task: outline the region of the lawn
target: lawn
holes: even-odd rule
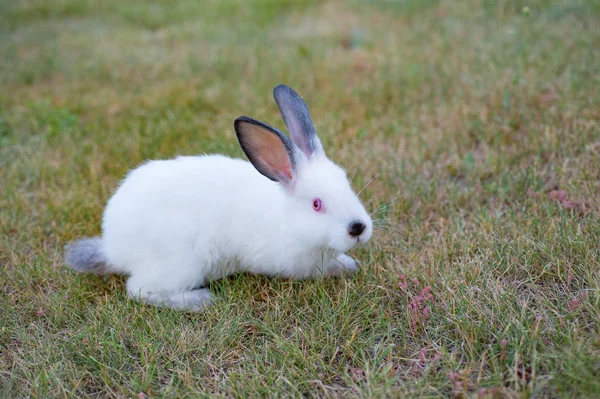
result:
[[[0,397],[64,398],[181,397],[215,396],[236,397],[460,397],[493,398],[600,397],[600,2],[596,0],[478,0],[186,1],[0,0],[0,391]],[[242,274],[210,285],[219,300],[203,314],[182,313],[145,306],[127,299],[123,277],[78,275],[64,267],[62,250],[67,241],[99,234],[103,207],[127,171],[148,159],[217,152],[243,158],[233,130],[233,119],[244,114],[284,128],[270,91],[281,82],[295,88],[307,101],[328,156],[346,168],[367,209],[375,214],[377,230],[369,245],[351,252],[363,265],[353,278],[296,282]]]

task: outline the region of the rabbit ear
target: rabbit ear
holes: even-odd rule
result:
[[[262,174],[268,178],[286,185],[290,184],[295,174],[295,147],[288,137],[276,129],[246,116],[242,116],[235,120],[234,125],[238,140],[245,154],[256,169]]]
[[[308,158],[319,152],[323,152],[322,146],[318,137],[306,103],[294,90],[287,86],[283,85],[277,85],[273,91],[273,95],[290,133],[293,142]]]

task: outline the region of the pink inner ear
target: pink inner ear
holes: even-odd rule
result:
[[[279,168],[284,175],[290,180],[292,179],[291,168],[290,170],[290,165],[286,163],[286,164],[281,165],[281,167]]]

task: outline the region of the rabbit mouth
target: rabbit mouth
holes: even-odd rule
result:
[[[361,236],[356,238],[356,244],[354,245],[363,245],[369,241],[369,238],[366,238]]]
[[[363,245],[369,241],[370,237],[370,233],[364,234],[354,237],[346,233],[344,238],[339,236],[335,239],[330,240],[327,246],[333,250],[345,252],[350,250],[360,245]]]
[[[370,234],[366,234],[365,236],[364,234],[354,238],[353,237],[353,241],[356,243],[353,243],[353,246],[355,246],[367,243],[368,242],[370,238]]]
[[[361,244],[363,244],[367,241],[361,236],[357,237],[352,237],[349,242],[347,240],[348,246],[349,247],[345,250],[349,250]]]

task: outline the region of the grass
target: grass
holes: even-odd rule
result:
[[[0,2],[0,224],[0,395],[4,397],[137,397],[141,391],[152,397],[234,396],[405,397],[600,397],[600,58],[600,2],[579,0],[423,1],[180,1],[4,0]],[[347,168],[356,190],[376,177],[360,194],[368,209],[376,211],[381,227],[368,247],[353,252],[364,266],[352,279],[299,282],[241,275],[212,284],[220,301],[203,314],[185,314],[148,307],[126,299],[123,278],[78,275],[63,267],[62,246],[72,239],[99,234],[102,208],[125,173],[147,159],[210,152],[241,156],[231,122],[242,113],[283,127],[270,93],[277,83],[288,83],[306,98],[329,156]]]

